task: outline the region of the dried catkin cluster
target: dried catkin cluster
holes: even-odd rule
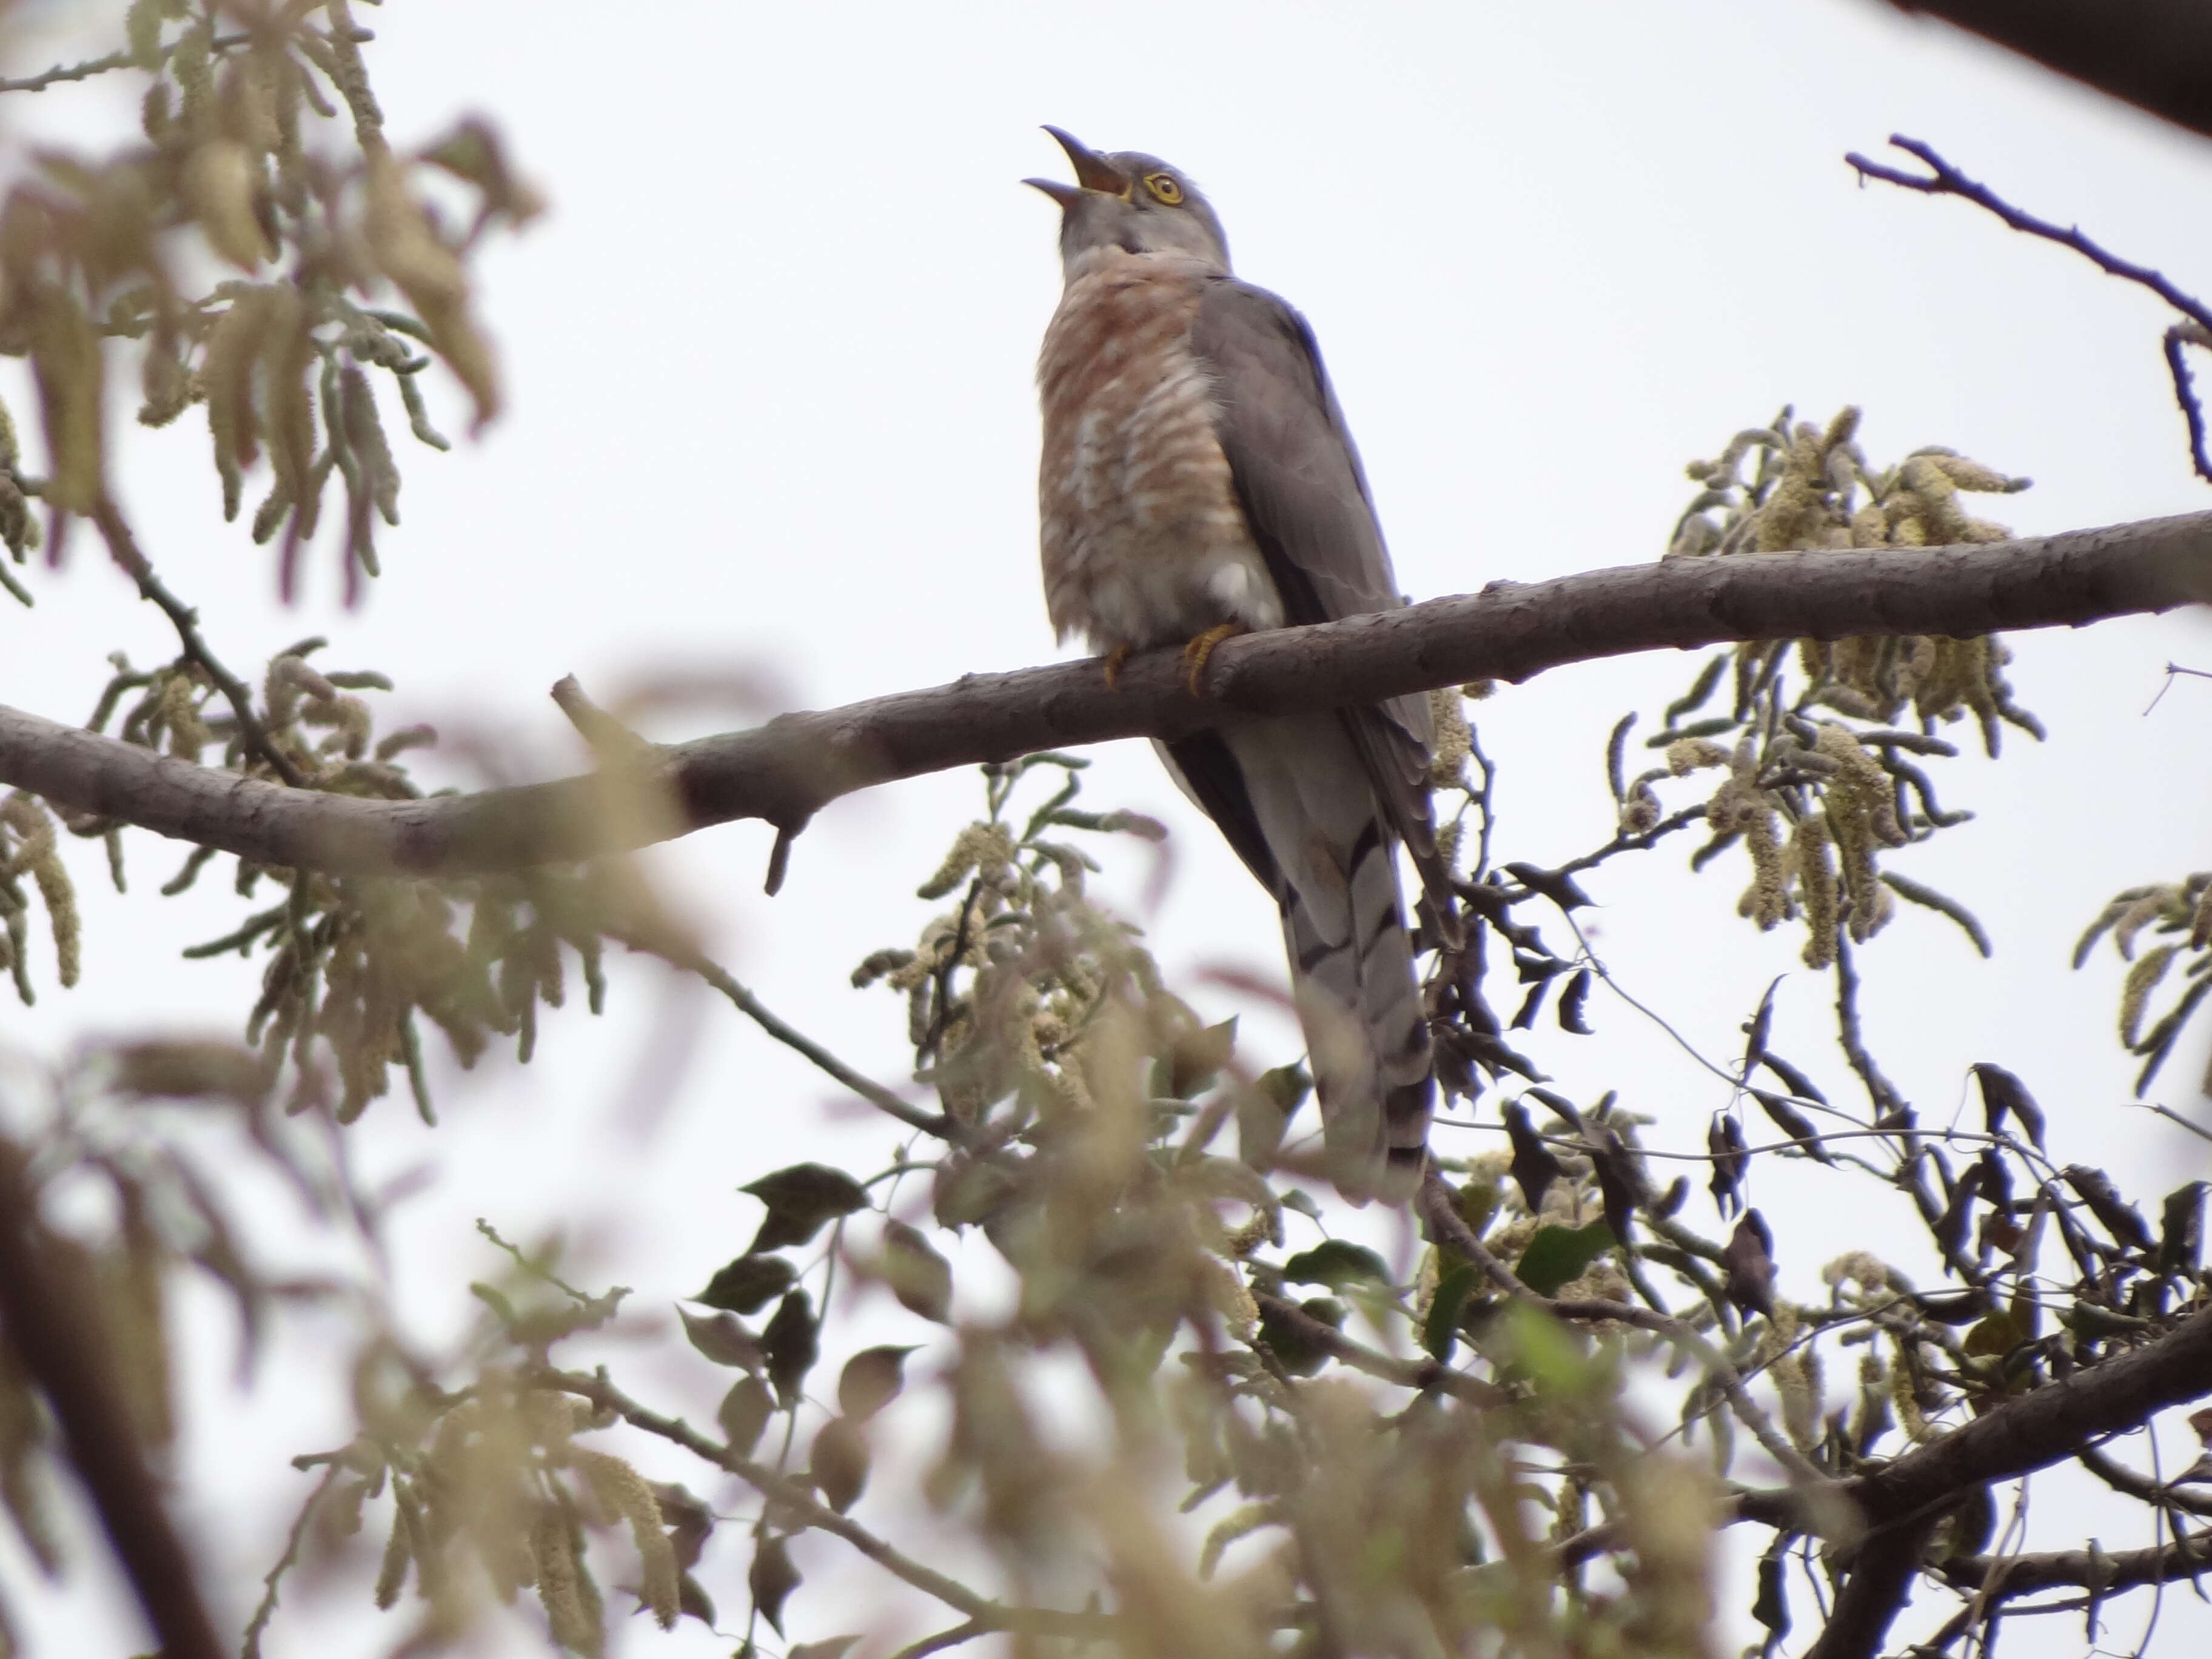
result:
[[[2170,1054],[2190,1019],[2212,985],[2212,872],[2198,872],[2177,883],[2144,885],[2124,890],[2106,906],[2078,942],[2072,962],[2078,970],[2087,961],[2099,939],[2110,933],[2118,955],[2130,964],[2122,983],[2118,1015],[2121,1045],[2144,1060],[2136,1084],[2138,1093],[2146,1091]],[[2179,979],[2167,1006],[2145,1028],[2155,995],[2170,979]],[[2164,940],[2137,954],[2137,942],[2146,930]],[[2212,1066],[2207,1066],[2205,1089],[2212,1093]]]
[[[1866,941],[1888,921],[1899,896],[1950,915],[1987,953],[1980,925],[1954,902],[1882,866],[1882,858],[1968,816],[1942,810],[1922,759],[1956,756],[1937,727],[1972,716],[1992,758],[2005,722],[2041,737],[2036,719],[2016,705],[2001,670],[2010,656],[2000,640],[1926,637],[1749,642],[1711,659],[1686,694],[1666,709],[1662,730],[1646,741],[1664,763],[1630,779],[1622,761],[1632,717],[1614,732],[1612,769],[1625,836],[1649,836],[1668,815],[1656,786],[1704,770],[1726,773],[1700,811],[1712,837],[1692,861],[1700,866],[1726,847],[1741,844],[1753,868],[1738,910],[1764,930],[1801,918],[1808,933],[1803,959],[1814,969],[1834,963],[1841,940]],[[1789,419],[1739,433],[1718,457],[1688,468],[1701,490],[1678,522],[1665,557],[1699,557],[1786,550],[1999,541],[2008,532],[1964,512],[1961,493],[2016,491],[2027,485],[1945,449],[1922,449],[1883,472],[1871,470],[1856,441],[1859,411],[1846,408],[1824,428]],[[1726,685],[1733,693],[1727,712],[1694,719]]]
[[[1103,1013],[1125,1006],[1148,1028],[1188,1046],[1201,1036],[1188,1009],[1161,989],[1157,969],[1132,931],[1085,902],[1084,879],[1098,866],[1086,852],[1052,831],[1121,832],[1155,841],[1164,833],[1156,823],[1133,814],[1096,815],[1073,809],[1082,761],[1046,754],[994,769],[987,785],[991,816],[959,831],[939,868],[918,890],[924,899],[960,894],[958,908],[927,923],[914,948],[878,951],[853,973],[856,987],[882,981],[908,997],[908,1039],[954,1118],[975,1125],[1002,1103],[1022,1121],[1095,1104]],[[1058,771],[1065,781],[1021,825],[1002,817],[1021,779],[1041,768]],[[1229,1057],[1226,1033],[1205,1073],[1209,1079]]]
[[[632,872],[617,861],[426,882],[326,876],[261,867],[240,860],[234,885],[241,899],[277,894],[227,934],[185,951],[196,958],[268,951],[260,994],[246,1023],[270,1080],[294,1061],[293,1107],[320,1099],[327,1072],[336,1073],[337,1115],[349,1121],[387,1091],[393,1067],[405,1071],[422,1113],[431,1113],[422,1058],[420,1021],[438,1026],[464,1064],[472,1064],[495,1037],[514,1037],[525,1060],[534,1049],[538,1006],[561,1007],[567,995],[566,954],[577,957],[594,1012],[605,1000],[601,959],[606,939],[682,957],[682,945]],[[141,672],[119,655],[88,726],[193,763],[273,779],[280,758],[304,788],[380,799],[420,799],[404,757],[437,741],[433,729],[417,725],[380,735],[367,691],[390,690],[391,681],[375,672],[322,672],[309,662],[325,642],[309,638],[280,653],[269,664],[249,727],[205,666],[189,658]],[[42,804],[19,793],[0,805],[0,953],[26,1003],[32,999],[28,927],[33,889],[48,914],[64,985],[76,981],[80,946],[74,892],[56,848],[56,823]],[[120,824],[96,816],[70,815],[61,824],[76,836],[105,839],[118,890],[125,884]],[[161,892],[184,892],[218,854],[205,848],[193,851]]]
[[[392,151],[360,59],[361,34],[343,0],[283,9],[139,0],[129,10],[128,49],[104,70],[143,79],[140,143],[98,159],[44,149],[0,205],[0,350],[30,358],[53,466],[35,488],[55,514],[96,515],[106,499],[107,356],[112,342],[137,342],[141,423],[163,427],[196,404],[205,405],[226,518],[240,512],[247,475],[266,460],[270,483],[252,521],[257,542],[283,535],[283,582],[289,591],[300,549],[317,531],[328,483],[343,481],[347,591],[378,570],[372,521],[397,522],[399,476],[378,404],[377,381],[396,392],[416,437],[442,449],[418,380],[441,361],[469,394],[479,424],[497,411],[501,395],[490,346],[473,317],[466,258],[489,228],[527,222],[543,204],[508,167],[495,134],[472,121],[418,155]],[[10,433],[0,447],[0,537],[19,559],[33,537]],[[426,169],[459,181],[474,198],[465,228],[447,228],[426,205],[417,181]],[[230,274],[201,289],[194,284],[210,252]]]
[[[1861,411],[1846,407],[1824,428],[1791,422],[1787,408],[1771,427],[1741,431],[1715,460],[1691,463],[1688,475],[1703,487],[1678,522],[1665,557],[1700,556],[1813,549],[1945,545],[2003,541],[2007,527],[1968,515],[1960,502],[1961,493],[2014,493],[2030,485],[1942,447],[1918,449],[1887,471],[1873,473],[1855,439]],[[1909,706],[1922,724],[1974,714],[1990,754],[1997,753],[1999,721],[2009,721],[2040,737],[2040,726],[2014,705],[2002,672],[2009,654],[1997,640],[1884,635],[1834,641],[1799,641],[1799,667],[1810,686],[1808,696],[1855,718],[1893,723]],[[1738,648],[1741,659],[1760,665],[1778,647],[1753,643]],[[1743,477],[1744,463],[1754,453],[1759,459],[1751,477]]]
[[[5,933],[0,935],[0,964],[10,971],[21,1000],[27,1006],[36,1000],[30,972],[30,891],[34,890],[46,910],[56,955],[58,981],[65,988],[76,984],[81,967],[81,928],[74,888],[58,852],[56,822],[39,799],[18,790],[0,802],[0,919],[4,919]]]
[[[613,1421],[582,1400],[530,1384],[514,1373],[488,1366],[464,1393],[378,1392],[371,1354],[362,1394],[367,1410],[361,1436],[338,1451],[301,1460],[302,1467],[324,1466],[328,1477],[307,1513],[328,1545],[360,1532],[368,1503],[390,1498],[391,1517],[374,1597],[379,1608],[393,1608],[412,1583],[428,1626],[450,1639],[465,1632],[484,1593],[503,1604],[533,1589],[556,1641],[576,1655],[598,1656],[606,1650],[607,1605],[588,1547],[594,1534],[626,1532],[630,1547],[624,1589],[665,1630],[686,1607],[712,1609],[689,1573],[714,1524],[707,1510],[681,1486],[648,1482],[628,1461],[574,1439]],[[585,1308],[574,1328],[588,1330],[615,1311],[613,1297]],[[501,1308],[505,1296],[485,1291]]]

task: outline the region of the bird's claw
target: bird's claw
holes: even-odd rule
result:
[[[1200,694],[1200,684],[1206,665],[1214,648],[1224,641],[1249,631],[1243,624],[1232,622],[1222,623],[1189,640],[1183,651],[1182,659],[1187,689],[1194,696]]]
[[[1133,646],[1125,642],[1115,646],[1103,657],[1103,672],[1105,684],[1109,690],[1115,689],[1120,671],[1133,652]]]

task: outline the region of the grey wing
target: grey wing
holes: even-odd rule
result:
[[[1425,698],[1409,698],[1330,715],[1239,716],[1162,747],[1176,776],[1279,902],[1295,1003],[1308,1042],[1333,1175],[1347,1196],[1406,1195],[1423,1167],[1434,1084],[1431,1039],[1391,848],[1407,843],[1431,890],[1432,910],[1449,914],[1449,890],[1431,877],[1437,860],[1425,791],[1431,725]],[[1222,278],[1206,291],[1190,340],[1213,379],[1217,431],[1248,523],[1293,623],[1316,623],[1401,605],[1357,455],[1303,319],[1273,295]]]
[[[1402,603],[1357,451],[1334,396],[1310,330],[1297,312],[1273,294],[1225,277],[1210,285],[1192,329],[1191,348],[1212,374],[1218,410],[1217,432],[1248,520],[1281,594],[1289,623],[1303,624],[1398,608]],[[1344,715],[1389,821],[1429,883],[1436,880],[1434,836],[1425,787],[1432,730],[1426,699],[1410,696]]]

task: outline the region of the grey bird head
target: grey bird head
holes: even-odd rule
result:
[[[1155,157],[1139,152],[1097,153],[1064,131],[1048,125],[1044,130],[1058,141],[1074,166],[1078,184],[1033,178],[1023,181],[1052,198],[1062,209],[1060,243],[1064,270],[1071,274],[1085,253],[1115,246],[1131,252],[1182,252],[1204,260],[1225,272],[1231,268],[1225,235],[1210,204],[1187,176]]]

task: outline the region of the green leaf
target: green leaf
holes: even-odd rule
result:
[[[1321,1218],[1321,1211],[1316,1200],[1302,1188],[1292,1188],[1284,1191],[1280,1199],[1283,1207],[1317,1221]]]
[[[807,1292],[796,1289],[785,1297],[763,1333],[760,1345],[769,1381],[774,1384],[780,1402],[787,1407],[797,1401],[803,1380],[819,1356],[818,1329]]]
[[[732,1315],[724,1311],[709,1316],[696,1316],[680,1307],[677,1310],[693,1346],[717,1364],[757,1370],[764,1361],[761,1345]]]
[[[517,1314],[512,1304],[505,1295],[491,1285],[480,1282],[471,1282],[469,1287],[471,1293],[489,1307],[504,1327],[512,1329],[517,1322]]]
[[[1284,1278],[1291,1282],[1322,1285],[1340,1291],[1354,1281],[1364,1280],[1387,1286],[1392,1282],[1386,1265],[1373,1250],[1343,1240],[1331,1239],[1293,1256],[1281,1268]]]
[[[939,1323],[948,1323],[952,1281],[949,1261],[932,1247],[919,1230],[895,1219],[885,1223],[883,1253],[877,1269],[901,1304],[910,1311]]]
[[[717,1420],[732,1450],[740,1456],[750,1456],[758,1443],[775,1408],[775,1401],[766,1384],[757,1376],[747,1375],[732,1386],[717,1409]]]
[[[1154,1063],[1153,1094],[1188,1101],[1212,1083],[1234,1052],[1237,1019],[1233,1018],[1183,1037]]]
[[[1540,1227],[1529,1242],[1515,1269],[1519,1279],[1537,1294],[1548,1297],[1583,1273],[1596,1259],[1617,1243],[1609,1227],[1601,1219],[1576,1229],[1553,1224]]]
[[[738,1189],[761,1200],[769,1211],[747,1254],[757,1255],[787,1246],[806,1243],[827,1221],[866,1207],[866,1192],[848,1174],[824,1165],[807,1162],[776,1171]]]
[[[740,1315],[751,1315],[788,1290],[797,1276],[791,1263],[779,1256],[747,1254],[731,1261],[714,1274],[705,1289],[691,1300]]]
[[[1288,1321],[1263,1306],[1260,1327],[1260,1336],[1286,1372],[1295,1376],[1311,1376],[1332,1358],[1329,1351]],[[1301,1311],[1333,1328],[1340,1327],[1347,1311],[1342,1304],[1327,1297],[1316,1297],[1301,1304]]]
[[[1585,1349],[1586,1338],[1559,1320],[1523,1301],[1510,1304],[1504,1317],[1503,1346],[1515,1365],[1546,1394],[1571,1397],[1583,1394],[1601,1374]]]
[[[781,1614],[788,1595],[801,1583],[801,1576],[791,1560],[784,1537],[770,1536],[760,1540],[748,1575],[748,1585],[758,1613],[781,1635]]]
[[[870,1468],[868,1447],[857,1428],[848,1419],[833,1417],[818,1430],[811,1450],[809,1472],[825,1503],[840,1514],[846,1512],[865,1488]]]
[[[2018,1317],[2008,1310],[1998,1310],[1987,1315],[1967,1331],[1961,1343],[1962,1351],[1972,1355],[2002,1358],[2031,1338]]]
[[[1481,1237],[1496,1212],[1499,1194],[1497,1182],[1470,1180],[1468,1184],[1455,1190],[1453,1200],[1453,1208],[1478,1239]]]
[[[839,1407],[845,1416],[855,1422],[866,1420],[897,1397],[902,1387],[903,1359],[915,1350],[912,1346],[886,1346],[870,1348],[853,1356],[842,1369],[838,1385]]]
[[[1261,1073],[1255,1081],[1255,1086],[1275,1103],[1287,1121],[1312,1091],[1312,1079],[1300,1066],[1293,1064],[1273,1068]]]
[[[1449,1363],[1457,1341],[1456,1330],[1459,1318],[1474,1284],[1476,1270],[1471,1263],[1461,1262],[1444,1272],[1438,1280],[1423,1328],[1422,1341],[1424,1348],[1440,1364]]]

